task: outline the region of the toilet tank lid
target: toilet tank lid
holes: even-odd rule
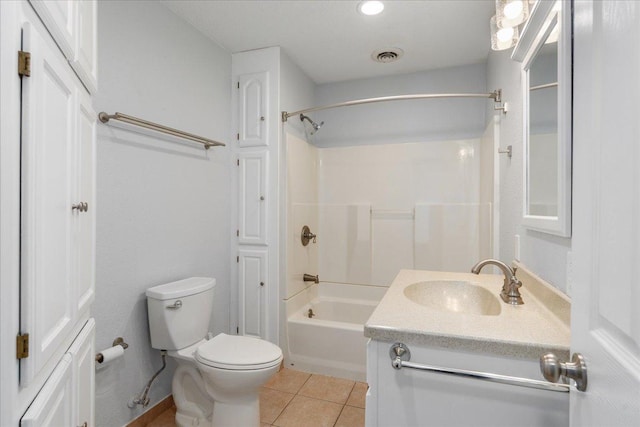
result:
[[[215,286],[216,282],[215,278],[199,277],[193,277],[169,283],[155,286],[146,290],[146,297],[159,300],[165,300],[179,298],[191,295],[195,295],[210,290]]]

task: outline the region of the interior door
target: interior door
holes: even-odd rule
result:
[[[640,103],[640,51],[637,44],[640,39],[640,1],[575,1],[574,76],[574,216],[572,302],[572,350],[584,354],[588,370],[588,387],[585,393],[571,392],[571,426],[640,426],[640,261]]]

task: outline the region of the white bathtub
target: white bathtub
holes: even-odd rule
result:
[[[292,304],[295,308],[289,311],[287,326],[288,356],[285,362],[290,367],[309,372],[364,381],[366,368],[366,346],[368,339],[363,336],[364,324],[372,313],[388,288],[384,287],[343,284],[321,282],[311,288]],[[314,316],[310,319],[308,315],[309,309],[313,310]],[[307,303],[301,304],[300,298],[305,298]]]

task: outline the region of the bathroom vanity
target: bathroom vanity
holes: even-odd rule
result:
[[[367,379],[370,388],[367,394],[366,426],[466,426],[470,425],[511,426],[553,426],[568,425],[569,394],[567,385],[546,383],[539,370],[539,356],[552,351],[561,359],[569,359],[570,325],[570,303],[567,297],[517,263],[517,277],[524,283],[520,290],[525,304],[517,306],[504,303],[499,297],[504,277],[500,275],[402,270],[398,275],[365,326],[365,336],[370,338],[367,350]],[[436,369],[473,371],[480,374],[507,376],[506,383],[423,369],[424,365]],[[398,343],[404,344],[400,350],[393,345]],[[409,366],[398,363],[397,357]]]

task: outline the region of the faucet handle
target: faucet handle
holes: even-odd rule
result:
[[[520,305],[525,304],[523,300],[520,293],[519,288],[522,287],[522,282],[514,276],[512,276],[506,289],[504,287],[501,293],[501,297],[503,300],[505,302],[512,305]]]

